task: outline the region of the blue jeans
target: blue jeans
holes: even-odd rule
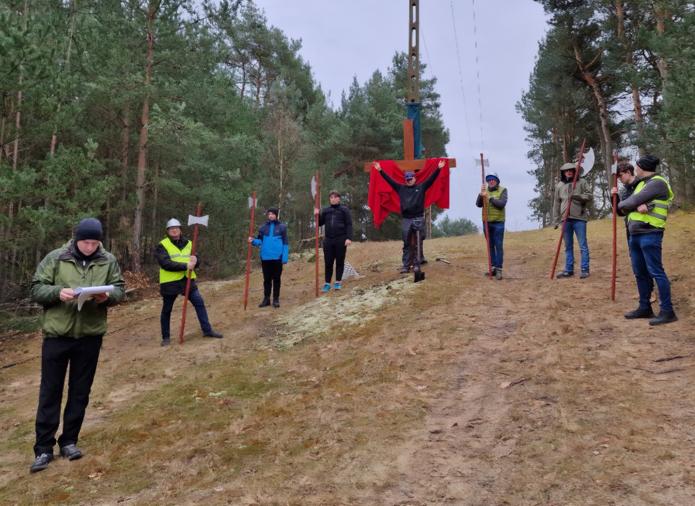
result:
[[[579,245],[581,257],[581,270],[587,273],[590,269],[590,258],[586,232],[587,225],[586,221],[576,219],[568,218],[565,225],[563,238],[565,243],[565,249],[566,259],[565,272],[574,272],[574,261],[573,242],[574,234],[576,234]]]
[[[196,287],[189,292],[189,299],[194,307],[202,330],[204,334],[211,332],[212,328],[209,322],[207,313],[202,296]],[[171,295],[163,295],[163,304],[160,318],[162,337],[164,339],[170,339],[170,319],[173,306],[178,294]]]
[[[490,251],[492,267],[502,269],[503,265],[503,248],[504,230],[505,228],[503,220],[502,222],[488,222],[488,227],[490,236],[489,240],[490,246]],[[483,229],[485,233],[485,228],[483,225]]]
[[[667,277],[662,264],[662,248],[663,232],[654,232],[653,233],[633,234],[629,237],[630,256],[639,294],[639,305],[642,310],[650,307],[650,300],[654,281],[659,289],[660,311],[673,312],[671,297],[670,283]]]

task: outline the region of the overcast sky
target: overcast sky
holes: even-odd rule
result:
[[[482,150],[490,162],[490,171],[497,173],[509,192],[506,221],[508,230],[520,230],[538,227],[529,218],[528,202],[533,196],[534,179],[526,173],[533,168],[525,155],[528,150],[522,120],[514,108],[528,84],[539,42],[546,32],[546,18],[540,5],[531,0],[420,0],[420,60],[427,64],[426,77],[437,76],[437,90],[441,95],[443,118],[451,139],[447,147],[448,155],[457,159],[458,165],[452,172],[450,218],[466,217],[479,224],[481,211],[474,206],[480,186],[480,169],[473,163]],[[302,56],[311,65],[314,76],[335,105],[339,105],[341,93],[349,87],[354,76],[363,84],[376,69],[386,71],[396,51],[408,51],[408,0],[254,0],[264,11],[270,23],[279,28],[289,37],[302,40]],[[482,111],[482,140],[474,42],[477,37]],[[454,23],[458,37],[462,77],[459,72]],[[475,38],[473,18],[474,5],[477,30]]]

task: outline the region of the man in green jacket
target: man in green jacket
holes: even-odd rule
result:
[[[82,457],[82,451],[76,446],[95,374],[103,336],[107,329],[107,306],[119,302],[124,297],[124,282],[116,258],[104,249],[102,243],[102,224],[95,217],[81,220],[75,229],[74,238],[63,246],[51,252],[41,261],[32,280],[31,299],[44,307],[42,322],[44,338],[42,346],[41,379],[36,424],[35,460],[30,469],[33,473],[45,469],[53,459],[53,448],[56,443],[55,435],[59,426],[61,402],[66,373],[69,365],[68,394],[64,412],[62,433],[57,442],[60,448],[60,455],[72,461]],[[95,294],[78,309],[77,299],[80,287],[113,286],[112,291]]]
[[[568,207],[570,208],[564,228],[563,235],[566,258],[565,270],[558,274],[556,278],[567,278],[574,275],[574,261],[573,240],[575,233],[578,241],[581,255],[581,273],[580,278],[584,279],[590,276],[590,260],[587,236],[588,206],[593,198],[588,182],[581,177],[581,168],[574,190],[572,189],[576,166],[571,163],[566,163],[560,169],[560,180],[555,187],[553,211],[553,220],[556,229],[561,224]]]

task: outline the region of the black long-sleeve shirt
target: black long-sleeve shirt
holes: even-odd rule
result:
[[[401,212],[402,218],[415,218],[424,216],[424,206],[426,190],[430,188],[438,176],[441,169],[437,168],[424,183],[409,186],[398,183],[382,170],[380,173],[386,182],[398,193],[400,201]]]

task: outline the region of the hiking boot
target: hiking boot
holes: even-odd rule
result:
[[[340,281],[336,281],[333,286],[335,290],[340,290],[342,289],[342,285]]]
[[[649,321],[649,325],[652,326],[664,324],[674,322],[678,320],[678,319],[674,311],[665,311],[661,310],[659,315]]]
[[[490,272],[490,270],[489,270],[484,273],[484,276],[489,277],[494,277],[496,273],[496,267],[492,267]]]
[[[323,285],[322,292],[325,293],[329,292],[331,288],[331,284],[330,283],[326,283]]]
[[[428,263],[428,261],[424,258],[422,258],[420,262],[420,265],[424,265]]]
[[[204,337],[219,338],[223,338],[223,335],[213,330],[211,330],[208,332],[203,334]]]
[[[164,347],[169,346],[171,343],[170,338],[163,338],[161,342],[161,346]]]
[[[580,279],[585,279],[589,277],[590,276],[590,272],[588,271],[582,271],[580,275]]]
[[[409,273],[410,270],[409,267],[404,266],[400,268],[399,271],[400,274],[405,274]]]
[[[51,461],[54,459],[53,453],[42,453],[36,457],[33,463],[30,468],[30,472],[33,473],[46,469]]]
[[[502,280],[503,278],[502,273],[502,269],[500,268],[496,268],[494,271],[494,276],[496,280]]]
[[[274,308],[278,308],[280,307],[280,303],[278,298],[274,299],[272,304]]]
[[[269,297],[264,297],[264,298],[258,307],[261,308],[270,306],[270,301]]]
[[[559,279],[573,277],[574,274],[573,271],[562,271],[556,275],[556,278]]]
[[[638,307],[637,309],[624,314],[625,319],[651,318],[654,318],[655,316],[650,305],[649,307],[645,308]]]
[[[67,458],[70,461],[76,460],[82,458],[83,454],[81,450],[74,444],[69,444],[60,448],[60,454],[63,458]]]

